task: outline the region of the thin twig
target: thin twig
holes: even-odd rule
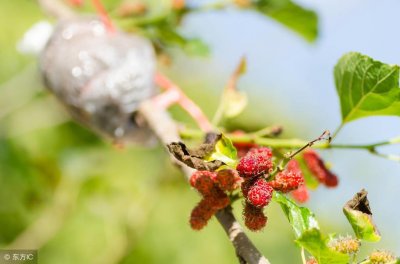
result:
[[[244,232],[242,228],[233,215],[230,206],[216,213],[216,217],[224,229],[228,236],[234,247],[240,263],[244,262],[250,264],[268,264],[270,263],[259,251],[250,240]],[[164,109],[158,107],[151,99],[142,103],[139,109],[139,111],[147,121],[150,127],[164,145],[174,141],[180,141],[177,124],[175,122]],[[181,163],[172,157],[174,163],[177,164],[188,181],[194,170]]]
[[[344,126],[344,125],[343,121],[339,126],[338,128],[337,126],[337,128],[334,132],[332,136],[332,139],[336,138],[336,137],[341,130]]]
[[[397,162],[400,162],[400,157],[399,155],[389,154],[381,153],[376,150],[377,149],[373,149],[369,151],[371,152],[370,153],[379,157],[383,158]]]
[[[261,146],[266,146],[274,148],[279,148],[296,149],[300,148],[304,149],[305,146],[309,147],[309,142],[305,140],[294,138],[285,139],[279,138],[268,138],[258,135],[257,136],[258,132],[251,133],[245,134],[227,133],[224,134],[229,138],[235,143],[254,143]],[[315,142],[311,145],[315,148],[320,149],[363,149],[369,151],[371,151],[378,147],[386,146],[391,145],[396,145],[400,144],[400,137],[396,137],[386,141],[382,141],[368,144],[357,145],[351,144],[333,144],[329,142],[323,142],[321,143]],[[184,128],[179,131],[181,136],[186,139],[200,139],[204,138],[205,133],[199,130],[189,129]]]
[[[331,140],[330,132],[327,130],[326,130],[317,138],[311,141],[310,141],[302,147],[292,153],[289,153],[286,158],[289,159],[291,159],[299,153],[303,151],[305,149],[314,145],[317,142],[326,139],[328,142],[328,144]]]
[[[252,133],[251,134],[258,137],[276,137],[280,135],[283,131],[283,127],[279,125],[276,125],[272,126],[266,127],[260,130],[256,131]]]

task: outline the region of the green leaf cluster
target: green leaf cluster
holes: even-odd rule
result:
[[[274,192],[273,200],[281,205],[282,209],[294,231],[296,239],[296,243],[301,247],[307,250],[312,255],[313,255],[319,264],[344,264],[349,263],[349,256],[331,249],[327,246],[328,240],[321,232],[317,221],[314,214],[307,208],[298,206],[295,202],[278,192]]]
[[[350,257],[353,256],[353,262],[355,259],[355,255],[342,253],[333,249],[329,244],[330,240],[335,238],[333,236],[327,237],[321,232],[314,214],[307,208],[298,206],[294,201],[288,198],[283,193],[275,192],[273,198],[274,201],[280,204],[283,211],[294,231],[296,240],[295,241],[298,245],[306,250],[317,260],[319,264],[345,264],[350,263]],[[376,242],[380,240],[380,235],[372,219],[372,214],[367,197],[367,192],[362,190],[346,203],[343,209],[344,213],[352,226],[357,238],[365,241]],[[368,258],[361,263],[370,263]]]
[[[198,38],[190,38],[181,33],[179,30],[182,20],[188,15],[195,13],[213,10],[219,11],[231,7],[233,2],[217,3],[209,5],[191,6],[187,6],[182,9],[177,10],[166,4],[152,4],[148,6],[149,11],[138,17],[133,16],[122,18],[115,16],[115,18],[123,28],[129,31],[134,31],[143,34],[152,40],[154,45],[158,51],[165,52],[168,48],[177,47],[181,49],[190,55],[204,56],[208,55],[210,51],[207,45]],[[318,35],[318,18],[315,12],[301,6],[290,0],[258,0],[254,1],[249,1],[249,4],[241,7],[253,10],[276,21],[298,34],[309,42],[315,41]]]

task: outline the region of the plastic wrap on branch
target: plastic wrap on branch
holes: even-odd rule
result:
[[[47,86],[67,108],[70,113],[77,121],[103,135],[119,142],[129,139],[135,142],[147,143],[153,140],[152,134],[144,122],[135,112],[140,102],[153,96],[157,91],[154,84],[155,64],[155,56],[153,48],[150,42],[143,38],[118,31],[108,32],[101,20],[94,18],[77,18],[61,20],[42,53],[40,57],[40,69]]]

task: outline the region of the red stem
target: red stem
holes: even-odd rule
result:
[[[81,7],[83,4],[83,0],[68,0],[68,3],[72,6],[77,7]]]
[[[99,15],[107,30],[107,32],[112,33],[114,33],[116,30],[108,14],[100,0],[92,0],[92,3],[95,8],[96,8],[97,12]]]
[[[165,89],[167,91],[163,94],[155,98],[155,104],[164,108],[166,108],[174,103],[178,103],[197,123],[201,129],[205,132],[209,132],[213,130],[213,127],[207,118],[199,107],[191,100],[186,96],[180,88],[165,76],[161,73],[157,73],[155,77],[155,81],[157,85]]]

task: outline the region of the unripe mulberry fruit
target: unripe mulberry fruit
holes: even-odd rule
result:
[[[241,178],[236,170],[229,169],[225,169],[225,170],[218,171],[215,180],[218,185],[222,190],[227,191],[232,191],[236,189],[240,186],[241,181],[242,183],[242,178]]]
[[[371,264],[389,264],[397,263],[396,260],[396,258],[393,253],[392,253],[388,251],[375,251],[370,254],[369,258],[368,258]]]
[[[216,173],[208,171],[197,171],[192,174],[192,175],[190,179],[190,185],[199,191],[203,196],[209,195],[215,186],[214,180],[216,176]]]
[[[264,148],[255,148],[249,151],[244,157],[240,159],[236,169],[243,178],[249,178],[258,176],[263,174],[268,173],[273,169],[272,157],[272,153],[271,149],[263,147]]]
[[[266,182],[264,178],[258,178],[254,183],[249,189],[247,196],[247,201],[254,206],[260,208],[264,207],[269,204],[271,200],[273,191],[273,188]]]
[[[330,240],[328,245],[329,247],[330,248],[338,252],[346,254],[354,254],[358,252],[361,245],[360,240],[357,239],[350,236],[345,236],[347,237],[341,237],[334,239]]]
[[[265,227],[265,226],[267,222],[267,218],[264,214],[262,208],[260,208],[256,207],[251,204],[247,203],[245,203],[244,210],[243,209],[244,222],[247,228],[252,231],[258,231]]]
[[[192,210],[189,222],[193,230],[200,230],[205,226],[206,226],[208,222],[212,217],[216,211],[215,209],[210,206],[210,202],[206,199],[202,199],[194,209]]]

